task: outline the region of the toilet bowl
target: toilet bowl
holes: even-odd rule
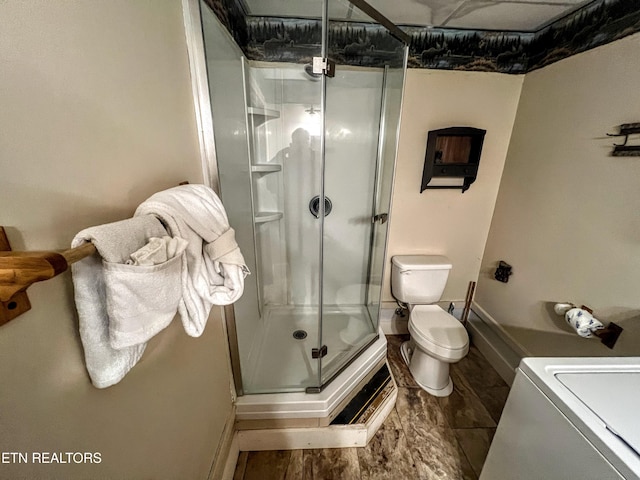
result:
[[[409,368],[416,383],[425,390],[435,396],[449,396],[454,387],[449,374],[449,364],[454,363],[465,357],[468,352],[469,346],[468,334],[460,322],[437,305],[416,305],[411,311],[409,322],[409,329],[411,340],[403,343],[401,350],[402,355]]]
[[[393,256],[392,261],[392,293],[399,301],[408,304],[410,312],[409,321],[410,340],[401,345],[401,354],[417,384],[431,395],[443,397],[450,395],[454,389],[449,373],[449,365],[462,359],[468,353],[469,339],[466,330],[458,320],[437,305],[431,304],[440,300],[451,266],[449,259],[441,256],[412,255],[410,256]]]

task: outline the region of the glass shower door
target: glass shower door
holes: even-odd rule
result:
[[[322,231],[322,312],[321,329],[322,345],[327,347],[321,363],[321,381],[324,385],[378,336],[378,314],[388,211],[395,154],[395,141],[399,116],[399,104],[390,89],[398,82],[397,74],[392,80],[388,70],[404,67],[404,43],[394,38],[383,28],[347,0],[328,0],[327,57],[335,63],[335,76],[325,78],[325,122],[323,191],[326,209]]]
[[[261,308],[260,325],[261,333],[256,337],[249,370],[254,373],[247,379],[245,390],[251,393],[281,392],[317,389],[320,384],[319,360],[312,353],[320,348],[318,325],[321,314],[320,299],[320,235],[322,222],[313,215],[314,198],[319,196],[322,177],[321,150],[321,81],[308,74],[305,65],[283,64],[275,66],[260,64],[246,65],[245,80],[249,122],[252,189],[258,284]],[[321,50],[318,37],[317,54]]]

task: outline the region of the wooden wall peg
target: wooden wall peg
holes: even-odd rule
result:
[[[26,290],[15,294],[8,301],[0,301],[0,326],[1,326],[31,309],[31,305],[27,295]],[[0,227],[0,252],[7,251],[11,251],[11,247],[3,227]]]

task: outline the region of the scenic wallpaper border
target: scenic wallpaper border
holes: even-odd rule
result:
[[[545,66],[567,57],[616,40],[640,31],[640,2],[625,0],[600,0],[534,33],[524,32],[507,32],[400,26],[411,38],[408,62],[408,68],[417,68],[480,71],[522,74]],[[321,25],[319,20],[248,16],[236,0],[205,0],[228,30],[250,60],[278,62],[309,63],[312,57],[320,55]],[[397,66],[402,61],[401,44],[382,27],[374,24],[355,22],[333,22],[329,32],[330,56],[338,63],[368,67]]]

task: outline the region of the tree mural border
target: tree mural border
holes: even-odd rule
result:
[[[496,72],[512,74],[526,73],[576,54],[619,39],[640,31],[640,2],[625,0],[598,0],[536,32],[497,31],[399,26],[412,37],[409,49],[408,68],[417,68]],[[232,35],[248,59],[271,62],[309,63],[312,56],[320,54],[321,24],[320,20],[248,16],[239,0],[205,0]],[[358,22],[333,22],[329,32],[331,56],[337,63],[369,67],[397,66],[399,42],[377,24]]]

